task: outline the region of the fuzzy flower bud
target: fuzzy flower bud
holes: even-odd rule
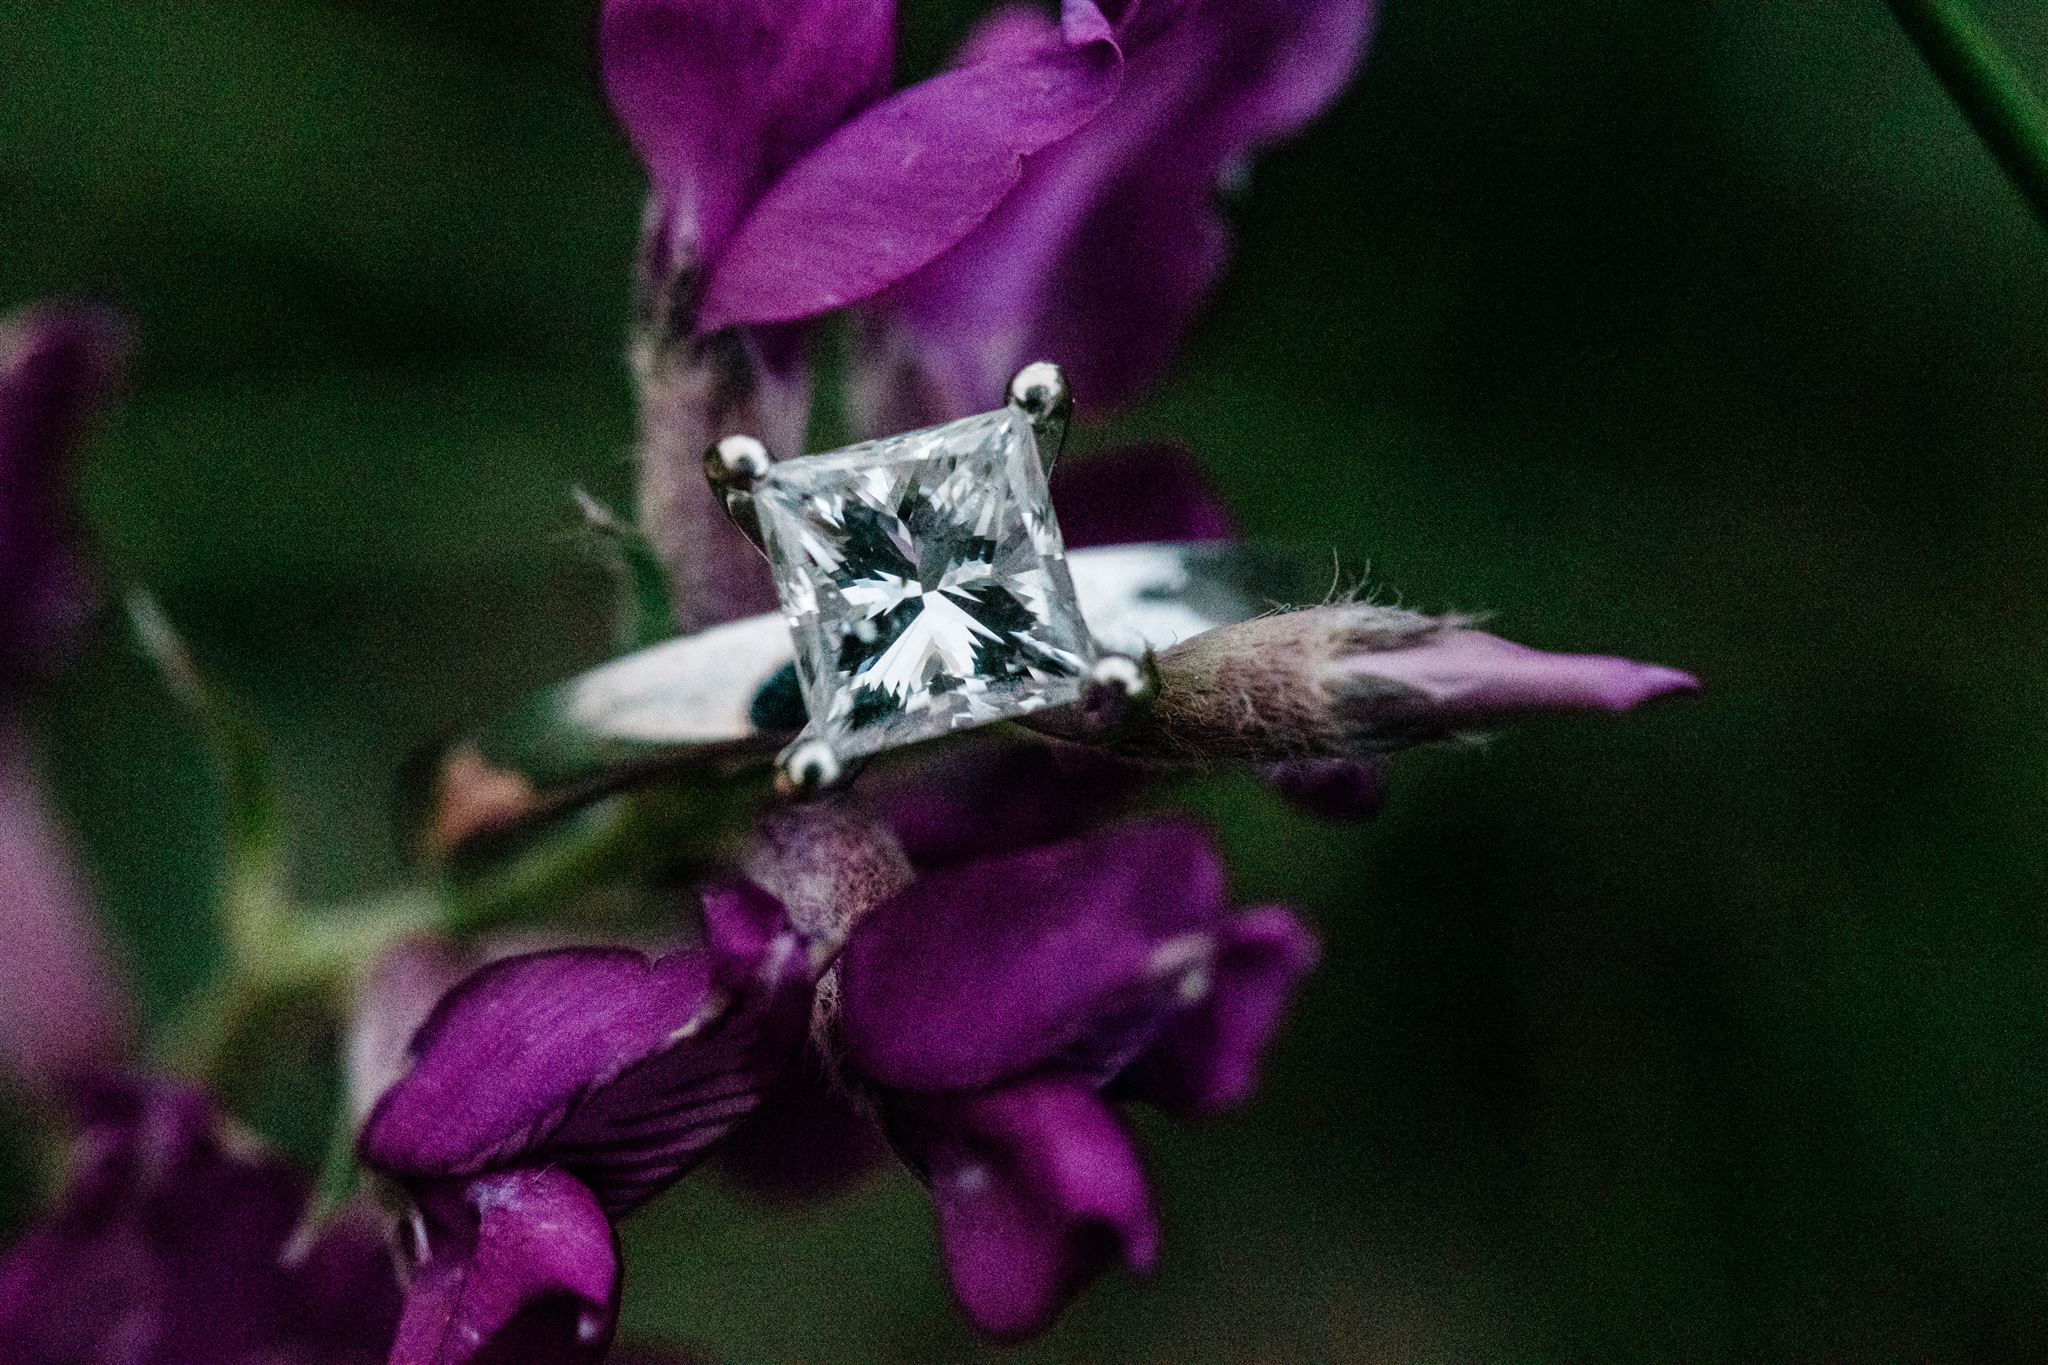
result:
[[[1159,700],[1105,738],[1115,748],[1159,762],[1239,761],[1266,764],[1388,751],[1474,729],[1518,714],[1554,711],[1624,712],[1654,698],[1697,691],[1697,680],[1677,670],[1604,656],[1552,654],[1528,648],[1471,628],[1458,618],[1432,618],[1400,609],[1353,603],[1282,613],[1204,633],[1158,656]],[[1048,716],[1040,725],[1056,734],[1082,723],[1070,716]]]
[[[815,943],[837,945],[866,912],[909,884],[911,867],[896,834],[864,804],[845,794],[831,798],[773,808],[760,821],[745,867],[750,878],[781,901],[796,930]]]
[[[829,799],[784,806],[770,811],[760,823],[746,861],[747,876],[782,902],[793,926],[824,953],[836,954],[854,926],[878,905],[900,892],[914,879],[910,863],[895,832],[866,805],[844,794]],[[829,1056],[837,1047],[833,1039],[839,1008],[840,977],[835,965],[817,981],[811,1028],[812,1041]]]

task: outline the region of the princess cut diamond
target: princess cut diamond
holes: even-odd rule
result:
[[[764,543],[797,646],[797,670],[813,732],[847,758],[1076,700],[1096,652],[1079,610],[1031,424],[1023,411],[1009,407],[942,426],[774,464],[752,490]]]

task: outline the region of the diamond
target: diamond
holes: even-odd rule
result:
[[[1076,700],[1096,651],[1079,610],[1030,421],[1019,409],[1006,408],[937,427],[774,464],[752,491],[764,542],[797,648],[797,669],[813,732],[847,758]]]

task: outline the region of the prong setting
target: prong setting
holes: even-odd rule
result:
[[[705,453],[704,466],[708,483],[730,518],[758,549],[764,548],[751,490],[767,475],[773,461],[765,445],[755,437],[736,433],[722,438]]]
[[[1156,671],[1150,659],[1111,651],[1099,655],[1089,669],[1087,685],[1081,700],[1081,708],[1091,724],[1101,728],[1112,728],[1125,722],[1140,709],[1149,704],[1158,695]]]
[[[736,433],[723,438],[711,447],[706,456],[707,475],[715,486],[727,487],[740,491],[746,491],[767,473],[772,461],[764,444],[755,437]]]
[[[816,797],[841,786],[852,779],[854,768],[840,757],[828,742],[815,737],[799,737],[778,756],[775,767],[775,790],[785,799],[807,799]]]
[[[1040,361],[1025,365],[1011,380],[1006,395],[1006,404],[1023,412],[1031,424],[1042,464],[1049,473],[1060,451],[1071,414],[1072,404],[1071,393],[1063,371],[1051,362]]]

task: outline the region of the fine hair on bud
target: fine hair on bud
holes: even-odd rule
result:
[[[1398,608],[1359,603],[1337,603],[1278,613],[1204,632],[1156,657],[1160,683],[1157,701],[1108,734],[1084,735],[1073,720],[1053,715],[1035,723],[1043,729],[1101,743],[1134,757],[1171,765],[1231,762],[1270,763],[1369,754],[1432,736],[1415,723],[1427,713],[1426,694],[1397,680],[1373,677],[1366,656],[1415,648],[1464,625],[1458,618],[1433,618]]]

